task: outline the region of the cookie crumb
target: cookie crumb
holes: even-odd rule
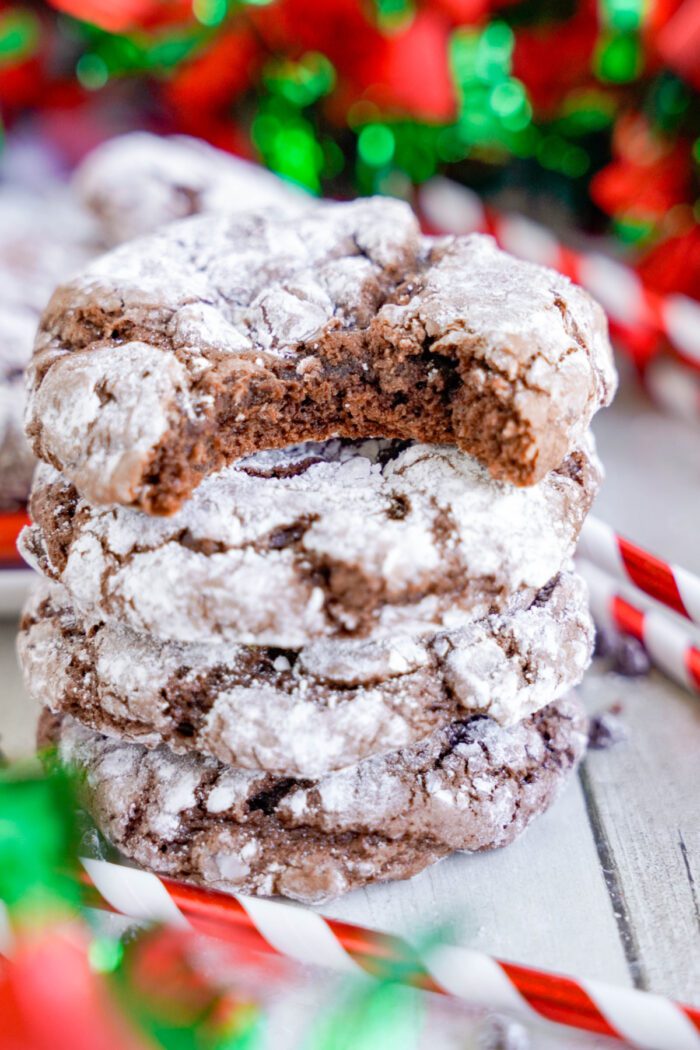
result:
[[[651,669],[651,662],[648,654],[642,643],[632,636],[623,636],[619,640],[614,653],[613,670],[626,677],[640,677],[648,674]]]
[[[614,631],[596,624],[595,640],[594,657],[602,659],[612,657],[616,650],[619,639],[619,635]]]
[[[600,659],[607,660],[612,671],[626,677],[640,677],[650,673],[652,664],[649,656],[643,644],[635,637],[623,634],[613,628],[606,627],[596,624],[594,656]]]
[[[500,1016],[488,1017],[480,1027],[476,1037],[476,1044],[477,1050],[530,1050],[531,1045],[530,1036],[522,1024]]]
[[[628,739],[628,732],[613,707],[596,715],[590,719],[588,745],[592,750],[606,750]]]

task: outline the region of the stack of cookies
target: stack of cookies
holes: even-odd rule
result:
[[[513,260],[485,237],[422,237],[410,209],[396,201],[372,199],[315,206],[292,218],[285,212],[197,216],[115,249],[56,292],[44,315],[31,369],[28,432],[40,460],[22,551],[45,578],[26,608],[19,645],[27,688],[45,707],[39,738],[84,772],[85,801],[107,837],[128,857],[153,870],[243,893],[276,894],[316,903],[374,881],[408,877],[455,850],[476,851],[507,844],[552,802],[585,747],[585,717],[572,691],[588,666],[593,634],[583,586],[569,562],[601,477],[587,424],[614,393],[615,378],[603,314],[584,292],[553,272]]]

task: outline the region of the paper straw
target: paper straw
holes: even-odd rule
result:
[[[596,981],[568,977],[510,963],[464,947],[442,946],[419,958],[411,946],[400,938],[322,916],[308,909],[264,899],[236,896],[181,883],[143,871],[87,858],[83,863],[89,885],[97,891],[102,905],[139,920],[177,923],[264,953],[277,953],[301,962],[351,973],[383,974],[389,967],[412,985],[465,1000],[472,1004],[516,1015],[530,1022],[543,1019],[586,1031],[613,1037],[649,1050],[700,1050],[700,1010],[651,993],[612,986]]]
[[[612,528],[591,515],[586,519],[580,536],[577,554],[597,566],[615,579],[634,586],[657,601],[690,620],[696,624],[700,624],[700,579],[685,569],[661,559],[618,535]]]
[[[686,689],[700,693],[700,650],[681,622],[660,610],[641,607],[621,594],[616,581],[592,564],[579,558],[577,562],[577,569],[586,581],[589,591],[591,610],[595,621],[600,625],[635,637],[643,644],[653,663]]]
[[[418,194],[419,211],[429,229],[435,232],[463,234],[473,232],[489,232],[504,249],[521,258],[557,269],[587,289],[601,303],[609,317],[613,336],[624,345],[639,364],[644,364],[668,342],[682,361],[691,368],[700,370],[700,303],[688,297],[677,295],[663,296],[646,287],[634,270],[599,252],[572,250],[564,245],[546,228],[522,216],[501,214],[486,207],[474,192],[448,179],[436,177],[423,184]]]

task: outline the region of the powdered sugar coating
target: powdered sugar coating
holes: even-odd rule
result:
[[[362,287],[418,243],[416,222],[398,202],[386,201],[381,208],[357,202],[341,206],[312,207],[300,218],[286,222],[282,215],[204,216],[179,224],[96,259],[79,280],[60,291],[46,313],[31,372],[28,423],[39,456],[58,465],[92,502],[134,502],[141,478],[124,488],[124,477],[111,449],[135,446],[142,472],[167,430],[211,414],[213,398],[206,381],[221,368],[243,380],[251,370],[264,370],[264,355],[294,356],[298,341],[311,339],[336,318],[347,324],[364,318],[370,304],[363,302]],[[82,428],[72,426],[73,413],[80,416],[82,399],[99,400],[104,381],[113,385],[117,371],[131,371],[134,344],[163,360],[158,372],[188,374],[187,391],[173,390],[162,406],[167,425],[153,433],[148,414],[141,410],[138,384],[123,383],[108,401],[109,419],[82,419]],[[96,311],[100,318],[76,339],[68,333]],[[108,338],[116,328],[139,334],[139,341]],[[95,341],[95,327],[108,326]]]
[[[31,502],[34,525],[22,535],[21,548],[30,562],[66,587],[81,614],[123,623],[162,640],[256,644],[298,649],[316,638],[426,632],[454,626],[507,605],[512,595],[532,595],[556,575],[573,553],[579,530],[597,489],[600,470],[590,438],[566,467],[524,490],[493,480],[476,461],[451,447],[380,441],[310,444],[256,454],[205,480],[179,512],[169,518],[154,518],[122,506],[92,507],[49,466],[40,466]]]
[[[260,167],[187,136],[162,137],[140,131],[112,138],[93,150],[76,172],[74,182],[76,193],[97,220],[105,245],[116,245],[151,232],[176,220],[198,213],[224,213],[274,206],[294,214],[309,205],[309,197],[303,191]]]
[[[498,379],[513,386],[511,408],[520,421],[527,420],[541,438],[528,449],[531,457],[541,456],[557,464],[575,444],[581,441],[598,406],[610,403],[617,384],[603,309],[579,286],[571,285],[549,268],[529,265],[526,274],[519,259],[499,251],[490,237],[446,238],[444,249],[435,251],[435,261],[407,303],[383,306],[379,319],[398,340],[406,330],[431,338],[433,353],[448,353],[469,358],[472,381],[484,388]]]
[[[68,280],[96,252],[97,240],[94,224],[68,189],[58,184],[39,193],[26,190],[18,186],[3,184],[0,188],[0,269],[3,279],[0,285],[0,308],[29,309],[37,319],[59,282]],[[16,351],[15,362],[27,362],[27,347]]]
[[[487,237],[424,239],[408,206],[395,200],[374,198],[339,204],[318,204],[292,219],[274,212],[194,217],[106,254],[55,295],[44,316],[33,362],[28,426],[38,455],[60,468],[92,502],[115,501],[174,509],[206,473],[248,451],[310,437],[383,435],[447,441],[474,448],[499,475],[528,484],[559,464],[588,425],[593,411],[613,396],[614,376],[603,316],[587,295],[553,272],[507,257]],[[111,403],[105,428],[89,422],[80,436],[64,423],[74,402],[90,386],[99,397],[101,366],[129,367],[124,351],[137,340],[185,370],[187,393],[166,403],[167,430],[157,438],[144,427],[137,438],[142,475],[124,489],[119,478],[112,486],[107,449],[126,445],[125,427],[133,438],[138,398],[125,387]],[[42,390],[52,376],[52,391],[61,390],[68,369],[63,415],[51,411]],[[173,474],[153,466],[173,458]],[[425,393],[413,404],[418,378]],[[89,363],[95,352],[101,355],[99,367]],[[512,434],[499,415],[509,418]]]
[[[592,650],[593,632],[585,588],[579,578],[567,573],[532,606],[478,620],[462,628],[419,639],[405,634],[378,641],[325,641],[312,644],[298,653],[238,646],[159,644],[124,627],[85,623],[76,616],[62,587],[43,583],[26,606],[18,647],[28,693],[56,712],[71,714],[98,731],[153,747],[164,742],[177,752],[197,751],[238,767],[315,778],[373,755],[416,743],[440,726],[475,713],[485,714],[509,726],[564,695],[581,680]]]
[[[94,499],[101,503],[110,497],[128,502],[134,485],[140,480],[143,456],[168,430],[170,416],[175,406],[187,416],[193,413],[188,392],[185,370],[177,359],[163,355],[147,344],[136,341],[123,345],[118,361],[107,347],[89,353],[70,355],[60,372],[49,372],[37,398],[44,425],[57,435],[54,452],[69,474],[80,471],[82,464],[89,464]],[[130,402],[130,411],[124,416],[122,405]]]
[[[100,736],[67,718],[51,734],[58,737],[61,758],[84,771],[86,800],[103,831],[126,855],[147,867],[235,892],[284,895],[317,903],[374,881],[409,876],[453,850],[482,850],[510,843],[552,801],[585,749],[585,718],[578,702],[569,697],[506,730],[487,719],[453,723],[416,746],[369,759],[313,782],[237,770],[198,756],[176,756],[163,747],[153,751]]]

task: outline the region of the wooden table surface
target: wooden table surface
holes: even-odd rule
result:
[[[352,894],[322,909],[326,914],[407,934],[447,919],[460,942],[516,961],[652,990],[700,1005],[700,698],[689,696],[656,673],[644,679],[626,680],[591,669],[582,690],[592,711],[620,700],[629,740],[608,750],[591,752],[556,806],[511,847],[487,855],[451,857],[408,882],[375,887]],[[700,573],[700,431],[685,423],[662,417],[640,396],[629,379],[613,408],[597,417],[595,431],[608,475],[595,510],[597,515],[644,546]],[[23,693],[14,658],[14,623],[0,624],[0,728],[4,752],[14,756],[31,750],[35,712]]]

